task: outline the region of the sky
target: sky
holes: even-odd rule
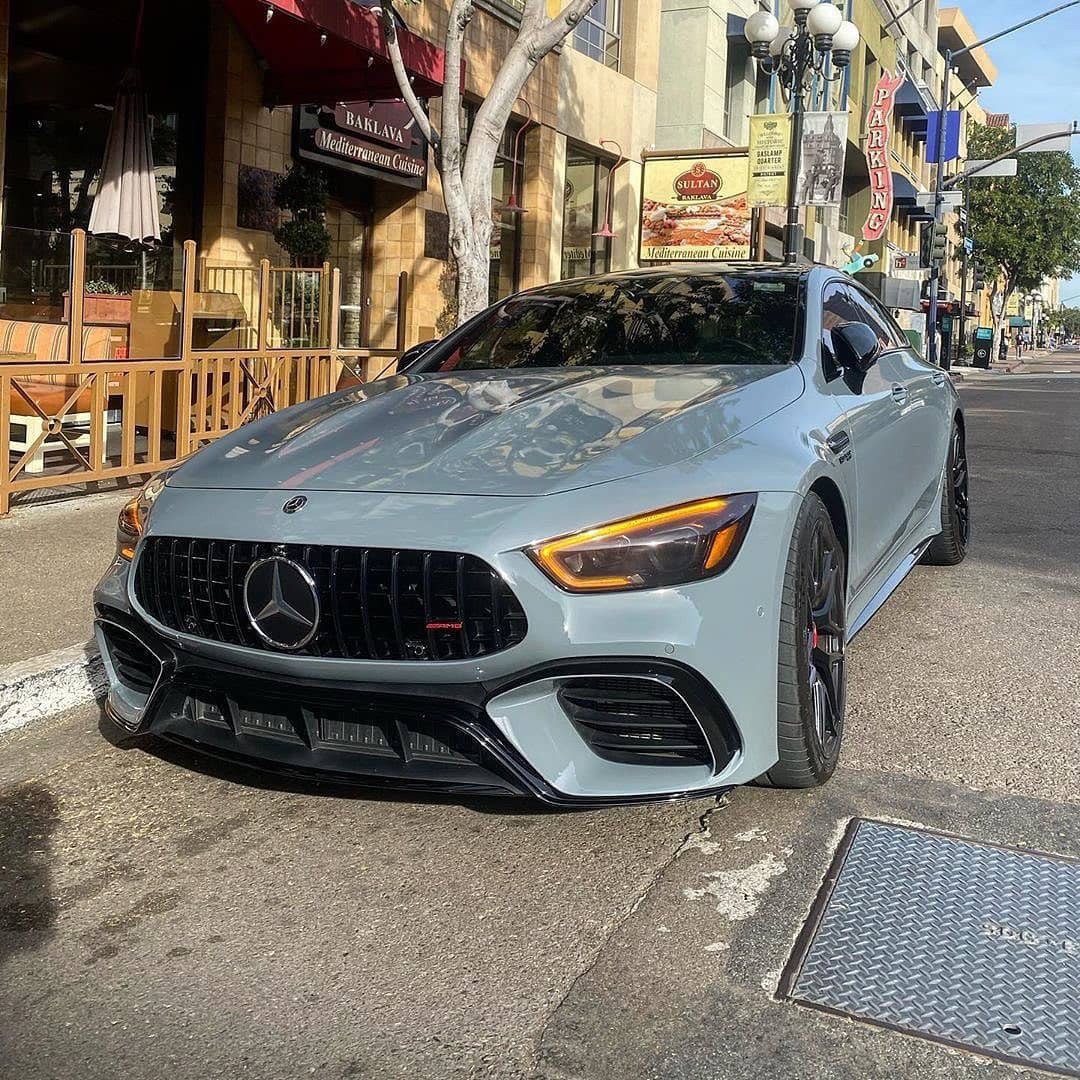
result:
[[[989,112],[1009,112],[1014,122],[1032,123],[1080,120],[1080,8],[1079,4],[987,46],[999,73],[997,84],[980,93],[980,100]],[[1057,6],[1061,0],[958,0],[979,38],[985,38],[1030,16]],[[1080,278],[1074,278],[1068,286],[1063,283],[1063,300],[1080,291]],[[1074,142],[1074,156],[1080,163],[1080,136]],[[953,0],[942,0],[942,6],[949,6]]]

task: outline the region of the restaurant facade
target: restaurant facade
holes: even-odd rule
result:
[[[285,267],[297,261],[275,240],[275,232],[291,215],[274,201],[278,180],[298,164],[318,175],[324,194],[327,265],[341,269],[340,344],[355,348],[407,345],[436,336],[453,324],[447,220],[432,155],[398,96],[375,9],[350,0],[196,0],[180,5],[158,0],[0,0],[0,222],[0,321],[62,321],[68,285],[70,231],[89,226],[118,87],[133,76],[146,95],[161,231],[159,244],[132,244],[90,234],[87,244],[87,322],[102,314],[112,355],[148,358],[172,349],[162,314],[181,285],[183,241],[194,240],[198,254],[197,291],[218,296],[196,326],[196,345],[244,348],[257,341],[255,305],[259,262]],[[542,59],[522,92],[500,148],[493,180],[492,299],[548,281],[634,265],[641,152],[654,133],[659,0],[601,1],[560,50]],[[519,11],[505,0],[481,0],[466,33],[463,115],[467,127],[513,40]],[[411,82],[437,124],[442,113],[443,42],[448,5],[436,0],[409,8],[399,35]],[[156,294],[156,333],[143,327],[150,293]],[[286,345],[291,326],[281,325],[277,334]]]

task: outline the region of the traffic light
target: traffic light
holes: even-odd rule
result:
[[[939,264],[943,262],[946,256],[948,238],[946,224],[934,221],[931,225],[931,264]]]
[[[927,269],[944,262],[947,248],[947,226],[943,223],[930,221],[923,226],[920,242],[920,264],[922,268]]]
[[[986,287],[985,274],[985,270],[980,264],[975,264],[973,278],[972,290],[976,293],[983,291]]]

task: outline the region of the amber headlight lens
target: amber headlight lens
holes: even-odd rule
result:
[[[150,512],[154,502],[165,487],[166,480],[176,469],[170,469],[154,476],[141,490],[138,495],[125,504],[119,515],[117,527],[117,553],[119,557],[128,560],[133,559],[138,542],[145,529]]]
[[[725,570],[736,556],[748,529],[757,498],[752,493],[700,500],[635,516],[535,545],[525,551],[558,586],[573,592],[633,590],[675,585],[713,576]]]

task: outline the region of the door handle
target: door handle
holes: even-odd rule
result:
[[[932,379],[935,385],[939,386],[943,386],[945,382],[945,376],[944,372],[938,371],[932,372]]]
[[[893,384],[891,390],[891,397],[896,404],[902,406],[907,403],[910,395],[908,388],[901,384]]]

